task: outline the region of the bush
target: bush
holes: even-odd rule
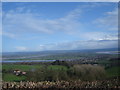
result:
[[[64,70],[56,70],[48,69],[47,67],[43,67],[39,69],[36,69],[38,70],[28,72],[27,76],[27,80],[32,81],[53,81],[66,80],[68,79],[67,72]]]
[[[75,65],[71,68],[70,68],[68,72],[69,76],[73,78],[74,80],[74,78],[84,80],[90,80],[88,81],[95,80],[102,79],[106,76],[104,68],[100,66],[86,65]]]
[[[28,72],[27,76],[27,80],[32,81],[59,81],[64,80],[68,81],[69,80],[75,80],[79,79],[85,81],[89,80],[88,81],[103,79],[105,76],[106,75],[105,72],[104,68],[100,66],[86,65],[74,65],[74,66],[66,70],[58,69],[50,69],[46,66],[43,67],[34,71],[32,71]]]
[[[71,66],[65,61],[61,61],[57,60],[52,63],[50,64],[55,65],[60,65],[68,67]]]

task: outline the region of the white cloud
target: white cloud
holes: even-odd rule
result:
[[[60,18],[54,19],[41,19],[42,16],[35,13],[34,14],[29,10],[24,11],[25,8],[18,8],[14,10],[12,10],[3,14],[3,35],[11,38],[15,38],[23,34],[34,33],[40,34],[42,33],[49,34],[53,34],[61,32],[72,35],[80,35],[80,37],[85,38],[87,39],[84,39],[89,41],[82,41],[64,42],[59,43],[47,44],[41,45],[37,47],[36,51],[43,50],[64,50],[83,49],[93,49],[106,48],[110,48],[117,47],[117,34],[113,34],[102,32],[88,32],[88,30],[84,30],[83,25],[84,24],[80,21],[78,21],[81,17],[82,13],[82,9],[79,7],[69,13],[65,16]],[[99,18],[95,21],[95,25],[96,24],[103,28],[110,30],[117,30],[117,18],[118,14],[117,13],[117,9],[115,10],[110,12],[106,12],[105,15],[107,16]],[[27,51],[28,49],[28,48],[21,46],[15,48],[18,51]],[[98,5],[96,3],[91,6],[90,7],[94,7]],[[89,4],[88,6],[82,8],[89,8]],[[35,50],[35,49],[36,48],[32,49]],[[22,13],[23,12],[25,13]]]
[[[15,47],[16,51],[27,51],[28,49],[26,47],[22,46],[17,46],[19,47]]]
[[[1,34],[10,38],[15,38],[15,34],[14,34],[7,32],[2,32]]]
[[[77,30],[81,26],[80,22],[77,21],[77,19],[80,15],[81,13],[80,8],[78,8],[67,14],[69,15],[66,16],[61,18],[55,19],[49,20],[51,19],[44,19],[44,20],[40,18],[37,17],[41,17],[37,15],[39,14],[35,14],[28,12],[28,9],[25,13],[21,13],[23,10],[23,8],[19,8],[19,10],[17,7],[17,10],[12,10],[6,13],[4,11],[3,18],[3,31],[5,32],[9,32],[16,35],[17,36],[16,34],[27,33],[27,32],[32,33],[45,33],[49,34],[54,33],[57,31],[60,31],[68,33],[74,33],[74,30]]]
[[[35,13],[30,13],[32,12],[24,7],[19,7],[14,10],[12,10],[6,13],[4,11],[3,18],[3,31],[7,33],[11,33],[10,38],[12,35],[12,38],[23,34],[28,33],[40,33],[53,34],[57,32],[62,32],[68,34],[75,35],[79,33],[80,31],[84,31],[83,28],[85,27],[81,21],[78,21],[78,19],[80,19],[83,12],[83,10],[81,10],[84,8],[84,10],[89,9],[91,7],[97,7],[101,5],[97,3],[95,3],[88,5],[84,5],[75,9],[72,11],[68,13],[69,14],[65,16],[60,18],[54,19],[41,19],[42,16]],[[111,12],[106,12],[106,17],[100,18],[97,19],[94,23],[103,28],[111,30],[117,30],[117,9]],[[25,11],[24,12],[24,13],[21,12]],[[5,35],[8,36],[10,35]],[[82,9],[80,8],[82,7]]]
[[[108,32],[109,33],[101,32],[88,32],[82,35],[84,36],[84,37],[90,40],[118,40],[118,34],[116,33],[112,33],[112,34]]]
[[[117,48],[118,46],[118,41],[116,40],[89,40],[87,41],[76,41],[70,42],[56,43],[44,45],[39,46],[37,49],[38,51],[47,50],[74,50],[89,49],[95,49],[110,48]]]
[[[93,22],[96,23],[98,26],[103,28],[107,30],[118,30],[118,10],[116,7],[116,9],[110,12],[106,12],[105,14],[106,16],[96,19],[97,20]]]
[[[100,6],[99,4],[95,3],[92,4],[88,5],[85,5],[78,7],[72,11],[70,12],[65,16],[60,18],[54,19],[41,19],[42,15],[36,13],[32,13],[30,9],[26,9],[25,7],[17,7],[16,9],[8,11],[9,12],[3,12],[3,31],[7,33],[11,33],[14,37],[27,33],[41,33],[52,34],[58,32],[62,32],[68,34],[74,35],[76,32],[76,34],[79,33],[80,30],[83,30],[84,32],[83,27],[84,29],[83,24],[81,21],[78,20],[81,18],[83,11],[82,9],[87,10],[87,9],[96,7]],[[8,36],[10,35],[5,35]]]

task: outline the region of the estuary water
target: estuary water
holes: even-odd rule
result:
[[[41,62],[53,62],[57,60],[0,60],[0,63],[31,63],[34,62],[32,63]]]

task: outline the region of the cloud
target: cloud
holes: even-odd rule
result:
[[[90,40],[86,41],[78,41],[68,42],[56,43],[44,45],[40,45],[42,46],[38,47],[38,51],[47,50],[74,50],[89,49],[95,49],[110,48],[117,48],[118,46],[118,41],[116,40]]]
[[[13,34],[9,36],[14,36],[15,38],[26,33],[33,33],[53,34],[60,32],[72,35],[76,35],[77,34],[81,31],[85,31],[84,29],[85,25],[80,21],[80,17],[81,19],[84,11],[82,10],[86,10],[90,8],[94,8],[102,5],[97,3],[93,3],[89,5],[87,5],[79,6],[70,12],[65,16],[60,18],[48,19],[43,19],[41,14],[36,13],[32,13],[30,9],[26,9],[26,7],[17,7],[16,9],[8,11],[9,12],[3,12],[3,31],[7,33],[9,33]],[[117,30],[117,9],[111,12],[106,12],[105,14],[107,15],[104,17],[102,17],[95,20],[94,23],[103,28],[111,30]],[[5,35],[8,36],[10,35]]]
[[[2,35],[6,36],[10,38],[15,38],[15,34],[14,34],[7,32],[2,32]]]
[[[47,44],[42,44],[39,46],[38,46],[36,50],[40,51],[49,50],[74,50],[89,49],[95,49],[110,48],[118,48],[118,33],[114,33],[110,34],[112,33],[97,32],[86,32],[88,33],[84,33],[83,36],[86,37],[86,40],[69,41],[63,42]]]
[[[101,32],[88,32],[82,35],[84,36],[84,37],[89,39],[90,40],[118,40],[118,33],[111,33],[107,32],[109,33]]]
[[[27,51],[28,49],[26,47],[22,46],[18,46],[14,48],[17,50],[15,51]]]
[[[68,12],[66,16],[58,18],[50,19],[41,18],[44,16],[42,14],[34,13],[29,9],[26,9],[26,7],[19,7],[13,10],[10,10],[6,12],[3,12],[3,35],[11,38],[15,38],[20,37],[20,39],[19,40],[28,34],[31,36],[29,39],[31,38],[33,34],[35,35],[36,33],[36,37],[41,38],[39,37],[42,33],[42,35],[45,35],[49,37],[49,35],[65,35],[67,36],[68,34],[72,36],[70,38],[78,37],[77,38],[78,41],[72,41],[68,39],[68,42],[62,42],[62,40],[59,44],[56,40],[56,43],[53,42],[52,44],[43,44],[41,43],[36,49],[35,47],[30,49],[27,48],[27,46],[19,46],[14,48],[18,51],[22,51],[35,50],[37,51],[42,50],[62,50],[87,49],[91,49],[110,48],[117,47],[117,39],[118,41],[117,33],[111,33],[108,32],[109,30],[114,31],[116,32],[117,28],[117,19],[118,21],[117,15],[118,17],[117,9],[114,10],[110,12],[106,12],[104,15],[104,17],[97,18],[94,22],[94,26],[99,26],[100,28],[102,30],[101,32],[97,30],[94,32],[88,29],[92,29],[90,28],[85,28],[88,23],[90,22],[83,22],[81,21],[82,15],[86,14],[87,10],[93,8],[100,6],[100,4],[94,3],[90,5],[80,6],[76,8],[70,12]],[[90,27],[93,25],[93,24],[89,23]],[[48,39],[48,42],[50,42],[50,39]],[[87,41],[81,41],[82,39]],[[39,43],[37,40],[35,41]],[[28,40],[27,38],[24,39]],[[83,11],[86,10],[85,12]],[[23,37],[21,36],[24,35]]]
[[[77,21],[77,18],[80,16],[81,12],[80,8],[78,8],[74,10],[69,13],[68,14],[67,16],[60,18],[50,20],[52,19],[43,19],[39,18],[43,16],[41,16],[36,13],[31,13],[30,10],[28,10],[24,11],[25,8],[16,8],[15,10],[11,10],[7,12],[4,12],[3,17],[3,31],[9,33],[15,34],[14,36],[18,34],[29,33],[27,32],[32,33],[41,33],[52,34],[58,31],[64,32],[67,33],[74,33],[74,30],[77,30],[79,27],[80,29],[81,23]],[[24,13],[21,12],[25,11],[24,12]]]
[[[116,7],[116,9],[110,12],[106,12],[104,17],[99,18],[94,21],[95,24],[98,24],[96,25],[107,30],[118,30],[118,10]]]

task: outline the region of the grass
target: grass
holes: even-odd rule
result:
[[[2,67],[3,70],[10,71],[17,69],[23,71],[28,71],[33,69],[37,69],[42,67],[42,65],[18,65],[12,64],[6,65],[8,64],[3,64]],[[3,75],[3,80],[6,81],[19,81],[27,79],[26,78],[26,76],[17,76],[13,74],[10,72],[6,73],[3,73],[2,77]]]
[[[120,69],[120,66],[116,67],[112,67],[107,69],[106,68],[107,76],[110,77],[120,76],[120,71],[119,73]]]
[[[17,69],[25,71],[28,71],[32,69],[37,69],[42,67],[42,65],[16,65],[12,64],[8,65],[4,64],[6,65],[2,65],[2,69],[9,70],[13,70]]]
[[[18,76],[11,74],[3,74],[3,80],[6,81],[19,81],[23,80],[23,81],[27,78],[24,76]]]
[[[2,69],[7,70],[5,71],[9,71],[17,69],[24,71],[28,71],[34,69],[38,69],[42,67],[42,65],[15,65],[11,64],[7,65],[5,63],[2,67]],[[10,72],[6,73],[3,73],[3,81],[17,81],[26,80],[26,76],[17,76],[13,74]],[[51,65],[47,66],[48,69],[57,70],[63,70],[67,71],[68,68],[64,66],[56,65]]]
[[[48,69],[57,70],[63,70],[67,71],[69,69],[67,67],[59,65],[51,65],[47,67]]]
[[[38,69],[44,66],[40,65],[16,65],[12,64],[6,65],[8,64],[3,64],[2,66],[2,70],[3,69],[7,71],[15,70],[16,69],[24,71],[28,71],[34,69]],[[26,76],[17,76],[9,72],[7,73],[3,73],[3,80],[6,81],[19,81],[27,79],[26,78]],[[51,65],[47,66],[48,69],[57,70],[63,70],[67,71],[68,68],[64,66],[58,65]]]
[[[115,67],[111,67],[106,69],[107,77],[110,78],[118,76],[120,76],[120,71],[119,73],[120,69],[120,66],[113,66]],[[119,62],[116,60],[111,61],[107,60],[102,60],[98,61],[98,64],[102,65],[116,63],[114,62]]]
[[[107,60],[100,60],[96,62],[99,64],[103,64],[101,65],[107,64],[111,64],[111,61]]]
[[[17,69],[24,71],[28,71],[34,69],[38,69],[44,66],[42,65],[18,65],[12,64],[6,65],[8,64],[3,64],[2,69],[7,70],[5,71],[9,71]],[[3,73],[3,80],[6,81],[17,81],[24,80],[27,78],[24,76],[17,76],[13,74],[8,72],[9,73]],[[116,76],[120,76],[120,71],[119,73],[120,67],[119,66],[117,67],[113,67],[106,69],[107,77],[111,78]],[[66,72],[68,69],[66,66],[58,65],[48,65],[46,68],[53,70],[57,70],[55,71],[60,70],[61,70]]]

